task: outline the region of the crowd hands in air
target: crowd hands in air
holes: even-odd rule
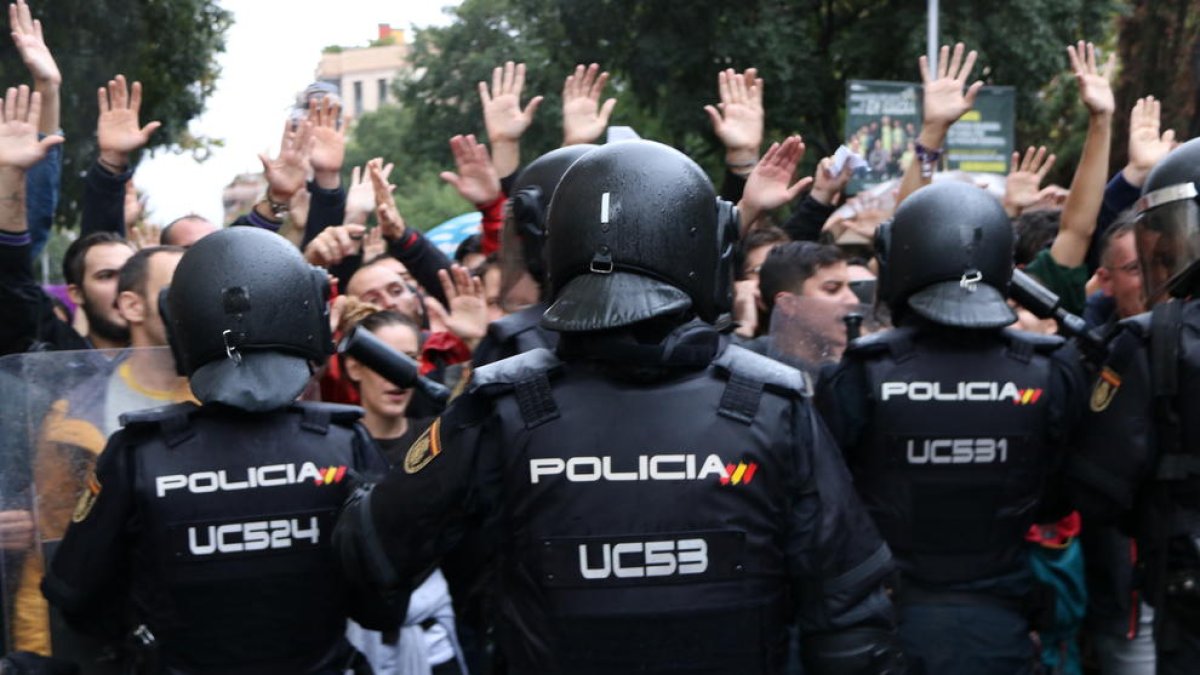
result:
[[[477,83],[488,145],[468,133],[448,139],[456,165],[439,176],[482,214],[482,233],[463,243],[452,261],[434,246],[398,210],[389,178],[399,157],[395,148],[378,148],[379,157],[351,170],[349,184],[342,184],[349,120],[335,96],[312,95],[302,116],[285,121],[277,154],[260,156],[267,187],[264,197],[234,225],[272,230],[294,242],[309,263],[326,269],[333,283],[331,320],[340,334],[367,315],[389,309],[419,328],[420,342],[409,347],[427,375],[449,381],[460,377],[492,322],[540,300],[536,283],[507,278],[529,274],[504,265],[505,188],[523,168],[520,143],[544,100],[540,95],[526,96],[526,64],[509,62],[495,67],[491,81]],[[848,292],[853,282],[872,279],[876,271],[869,247],[876,229],[904,199],[932,181],[939,164],[910,161],[895,193],[846,195],[851,168],[833,173],[834,157],[820,158],[811,177],[796,176],[807,147],[799,134],[775,139],[765,146],[764,74],[750,68],[717,72],[717,103],[703,108],[725,150],[721,195],[739,205],[741,238],[732,326],[743,340],[752,340],[768,333],[771,307],[787,294],[852,305],[871,301]],[[1089,121],[1085,144],[1069,188],[1042,185],[1057,159],[1054,149],[1039,145],[1014,153],[1002,200],[1018,234],[1018,259],[1080,314],[1093,307],[1126,317],[1146,309],[1137,278],[1117,249],[1122,238],[1105,234],[1129,207],[1152,167],[1175,145],[1173,132],[1160,130],[1160,103],[1152,95],[1138,100],[1131,110],[1127,165],[1114,177],[1107,176],[1115,101],[1110,81],[1114,62],[1098,63],[1095,46],[1081,42],[1065,49]],[[6,355],[38,348],[165,346],[162,331],[137,331],[160,339],[135,338],[117,300],[120,267],[136,250],[189,246],[221,227],[192,214],[159,228],[143,224],[129,158],[148,144],[160,123],[141,121],[142,85],[118,74],[98,89],[97,156],[86,177],[82,233],[63,261],[75,312],[37,300],[6,307],[1,347]],[[0,106],[0,249],[6,249],[2,281],[12,292],[34,285],[31,255],[52,214],[33,208],[57,191],[58,172],[37,172],[37,166],[55,162],[63,138],[59,129],[60,71],[24,0],[9,8],[13,41],[34,83],[8,86]],[[923,119],[916,142],[933,152],[944,147],[950,126],[971,110],[983,82],[973,80],[977,55],[960,44],[942,48],[935,70],[922,55]],[[603,96],[610,75],[596,64],[580,65],[565,77],[562,94],[563,146],[597,143],[606,129],[619,101]],[[34,524],[27,511],[0,511],[0,547],[19,551],[32,545]],[[345,371],[324,373],[321,391],[327,400],[372,403],[347,392]],[[1054,326],[1022,313],[1022,327],[1053,332]],[[69,332],[47,329],[44,311],[53,311]],[[773,248],[797,246],[792,256],[771,256]],[[769,270],[773,265],[792,264],[792,271]]]

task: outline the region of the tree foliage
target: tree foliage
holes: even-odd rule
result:
[[[924,9],[904,0],[738,0],[693,0],[684,4],[640,0],[466,0],[454,11],[455,21],[449,26],[419,31],[414,42],[413,66],[420,75],[401,86],[399,101],[416,111],[389,147],[404,153],[406,165],[445,168],[451,164],[445,141],[454,133],[483,133],[476,82],[490,78],[490,68],[507,60],[525,61],[529,74],[526,98],[539,93],[547,97],[522,145],[525,161],[555,146],[560,140],[559,118],[561,82],[575,63],[599,62],[615,75],[608,93],[620,98],[611,123],[631,125],[644,136],[676,145],[713,170],[719,168],[720,148],[702,106],[717,101],[716,76],[719,69],[757,67],[765,79],[768,141],[793,132],[803,134],[810,148],[808,162],[835,149],[842,140],[846,83],[852,79],[919,81],[917,58],[925,49]],[[1017,87],[1017,144],[1059,144],[1060,170],[1070,170],[1086,127],[1067,66],[1064,46],[1081,38],[1110,45],[1117,15],[1127,7],[1121,0],[1014,0],[1005,3],[968,0],[942,4],[941,33],[945,42],[961,40],[981,54],[975,75],[988,83]],[[376,143],[362,126],[355,136],[364,148]]]
[[[163,128],[154,135],[151,146],[194,146],[204,142],[187,134],[187,122],[202,112],[206,98],[212,93],[219,71],[214,57],[225,49],[224,35],[233,17],[214,0],[33,0],[30,5],[35,17],[41,19],[47,41],[62,72],[62,125],[66,136],[61,199],[57,217],[59,225],[72,226],[78,222],[79,199],[82,193],[82,176],[96,156],[95,136],[97,89],[118,73],[143,83],[145,92],[141,120],[162,120]],[[7,86],[29,81],[28,73],[10,41],[5,39],[0,54],[0,80]]]

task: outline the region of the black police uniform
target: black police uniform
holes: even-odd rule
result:
[[[558,334],[543,328],[539,323],[550,303],[538,303],[519,311],[505,316],[489,324],[487,334],[477,347],[472,356],[472,365],[476,368],[535,349],[542,348],[553,351],[558,341]]]
[[[219,406],[182,405],[127,415],[99,459],[93,484],[55,556],[42,586],[49,600],[80,628],[104,619],[113,604],[128,601],[154,641],[163,671],[194,673],[341,673],[353,653],[344,637],[345,617],[358,613],[360,600],[342,577],[329,545],[337,512],[351,490],[352,476],[381,475],[387,466],[359,424],[360,408],[299,402],[278,412],[250,415]]]
[[[1151,312],[1120,322],[1121,330],[1111,344],[1109,358],[1094,381],[1084,435],[1069,467],[1076,500],[1085,520],[1119,522],[1138,543],[1138,587],[1155,610],[1155,634],[1159,673],[1193,673],[1200,656],[1200,464],[1196,449],[1200,446],[1200,305],[1196,299],[1200,284],[1197,242],[1200,237],[1200,140],[1192,140],[1173,150],[1149,173],[1137,206],[1135,234],[1146,296],[1154,306]]]
[[[1007,288],[1011,265],[1011,228],[999,203],[979,189],[966,184],[926,187],[906,200],[883,233],[885,294],[899,327],[856,340],[818,389],[818,406],[843,451],[859,493],[895,555],[900,574],[895,598],[900,608],[900,637],[909,660],[923,673],[1030,673],[1034,654],[1028,619],[1035,590],[1023,539],[1030,526],[1050,515],[1039,512],[1048,484],[1061,468],[1066,444],[1082,404],[1083,376],[1073,351],[1063,351],[1064,340],[1000,328],[1014,318],[998,289]],[[948,246],[959,243],[960,256]]]
[[[372,479],[386,471],[386,461],[357,422],[358,408],[295,402],[310,377],[310,365],[332,353],[325,272],[308,266],[295,248],[275,234],[251,228],[233,228],[205,237],[184,255],[159,303],[176,363],[202,406],[185,405],[126,415],[123,429],[111,436],[43,582],[43,593],[74,623],[97,632],[112,628],[111,612],[132,605],[139,641],[155,646],[157,659],[147,670],[172,673],[341,673],[354,655],[343,635],[347,615],[372,628],[391,628],[403,613],[363,592],[341,573],[330,545],[335,517],[354,480]]]
[[[395,472],[370,495],[370,517],[399,579],[413,579],[456,543],[451,533],[480,526],[502,532],[495,564],[498,569],[500,643],[513,672],[611,673],[615,672],[781,673],[786,627],[797,607],[810,644],[806,656],[821,652],[820,640],[852,625],[887,629],[890,609],[878,583],[890,569],[889,555],[855,498],[834,446],[802,397],[803,377],[796,371],[730,346],[711,365],[653,385],[618,381],[586,366],[571,367],[542,349],[477,370],[468,391],[410,453],[407,472]],[[656,420],[694,419],[683,429]]]
[[[349,564],[401,594],[468,533],[481,532],[493,542],[494,558],[476,561],[496,569],[499,643],[513,673],[782,673],[789,625],[799,616],[808,673],[897,673],[890,606],[880,582],[892,570],[889,553],[854,494],[844,465],[806,398],[803,374],[732,345],[709,323],[729,307],[735,213],[717,200],[706,175],[685,156],[659,143],[629,142],[594,150],[571,166],[558,186],[549,216],[549,268],[555,298],[542,323],[561,334],[557,355],[541,348],[476,370],[468,389],[409,451],[403,467],[345,510],[338,526],[339,547]],[[648,195],[675,196],[669,218]]]

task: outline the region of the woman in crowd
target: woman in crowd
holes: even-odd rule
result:
[[[467,671],[458,642],[448,586],[440,570],[435,570],[412,594],[403,626],[397,635],[369,631],[351,622],[347,632],[349,641],[365,655],[375,672],[380,675],[465,675]],[[432,418],[408,418],[406,414],[413,390],[401,388],[351,357],[344,357],[344,371],[358,391],[364,412],[363,423],[392,466],[401,461],[406,451],[432,422]],[[420,327],[409,318],[392,310],[374,311],[374,306],[363,304],[350,311],[343,321],[343,333],[355,325],[370,332],[389,346],[416,359],[420,349]]]

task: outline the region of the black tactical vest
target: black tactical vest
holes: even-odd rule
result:
[[[554,350],[558,341],[558,333],[544,329],[540,325],[541,318],[548,306],[544,303],[539,303],[489,323],[487,334],[474,352],[473,365],[478,367],[539,348]]]
[[[858,448],[846,448],[846,458],[861,496],[905,574],[912,581],[931,586],[983,580],[1021,570],[1024,535],[1032,523],[1056,450],[1048,444],[1051,365],[1048,355],[1063,344],[1062,340],[1013,331],[978,336],[969,343],[904,327],[856,341],[847,356],[864,361],[873,410],[866,435]]]
[[[365,475],[380,467],[373,446],[353,427],[362,410],[347,406],[299,403],[286,410],[255,415],[185,405],[129,415],[124,420],[127,427],[152,429],[133,454],[140,534],[130,572],[135,603],[159,644],[164,662],[193,672],[248,673],[310,673],[346,658],[343,634],[348,610],[347,592],[329,543],[337,513],[351,489],[351,474]]]
[[[776,673],[784,655],[789,591],[780,539],[787,526],[788,496],[795,488],[791,430],[805,382],[800,372],[731,346],[709,368],[653,384],[624,384],[577,363],[565,364],[541,349],[475,371],[472,389],[495,397],[497,446],[503,451],[504,532],[498,579],[500,643],[515,672],[544,672],[547,662],[563,673],[656,672],[655,663],[683,673]]]

